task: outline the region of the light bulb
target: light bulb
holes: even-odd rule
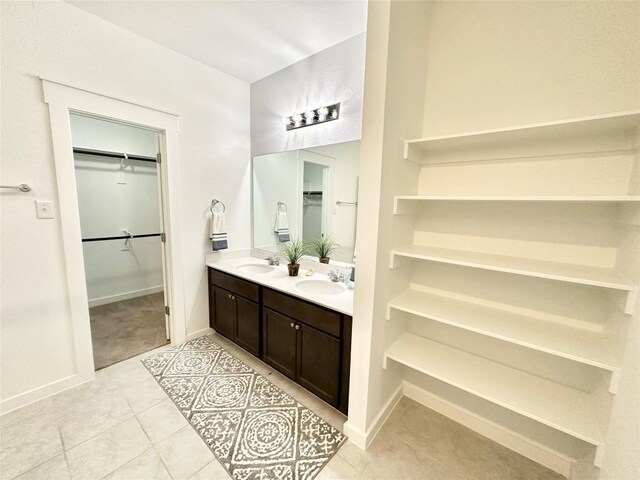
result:
[[[305,117],[306,123],[313,123],[315,120],[315,111],[310,110],[310,111],[305,112]]]
[[[302,114],[299,114],[299,113],[292,116],[293,121],[297,124],[301,122],[303,119],[303,118]]]
[[[321,119],[325,119],[329,112],[329,109],[325,106],[326,107],[322,107],[317,110],[319,118]]]
[[[338,118],[338,111],[337,109],[333,109],[331,112],[331,118],[334,119]]]
[[[281,121],[283,125],[285,125],[286,126],[291,124],[292,122],[292,118],[290,117],[282,117]]]

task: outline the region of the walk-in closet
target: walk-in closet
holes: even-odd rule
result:
[[[166,318],[162,242],[161,202],[158,160],[158,132],[110,121],[72,114],[71,119],[73,146],[86,282],[89,304],[95,368],[99,369],[168,343],[169,333]]]

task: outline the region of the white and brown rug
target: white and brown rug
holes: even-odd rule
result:
[[[235,480],[255,480],[312,480],[339,448],[346,438],[343,434],[220,346],[207,336],[194,340],[147,357],[142,362],[181,411]]]

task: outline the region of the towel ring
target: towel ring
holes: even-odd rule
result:
[[[277,204],[278,210],[280,210],[280,208],[284,206],[285,212],[287,212],[288,208],[286,204],[286,203],[278,201]]]
[[[213,209],[217,204],[221,204],[222,206],[222,212],[225,213],[226,209],[226,208],[224,203],[216,199],[213,199],[210,206],[210,210],[212,214],[214,213]]]

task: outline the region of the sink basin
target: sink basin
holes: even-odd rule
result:
[[[304,280],[295,284],[295,288],[303,292],[319,295],[336,295],[344,292],[345,288],[342,284],[327,281],[315,280]]]
[[[244,264],[235,268],[239,270],[252,273],[261,274],[268,273],[274,270],[273,266],[262,264]]]

